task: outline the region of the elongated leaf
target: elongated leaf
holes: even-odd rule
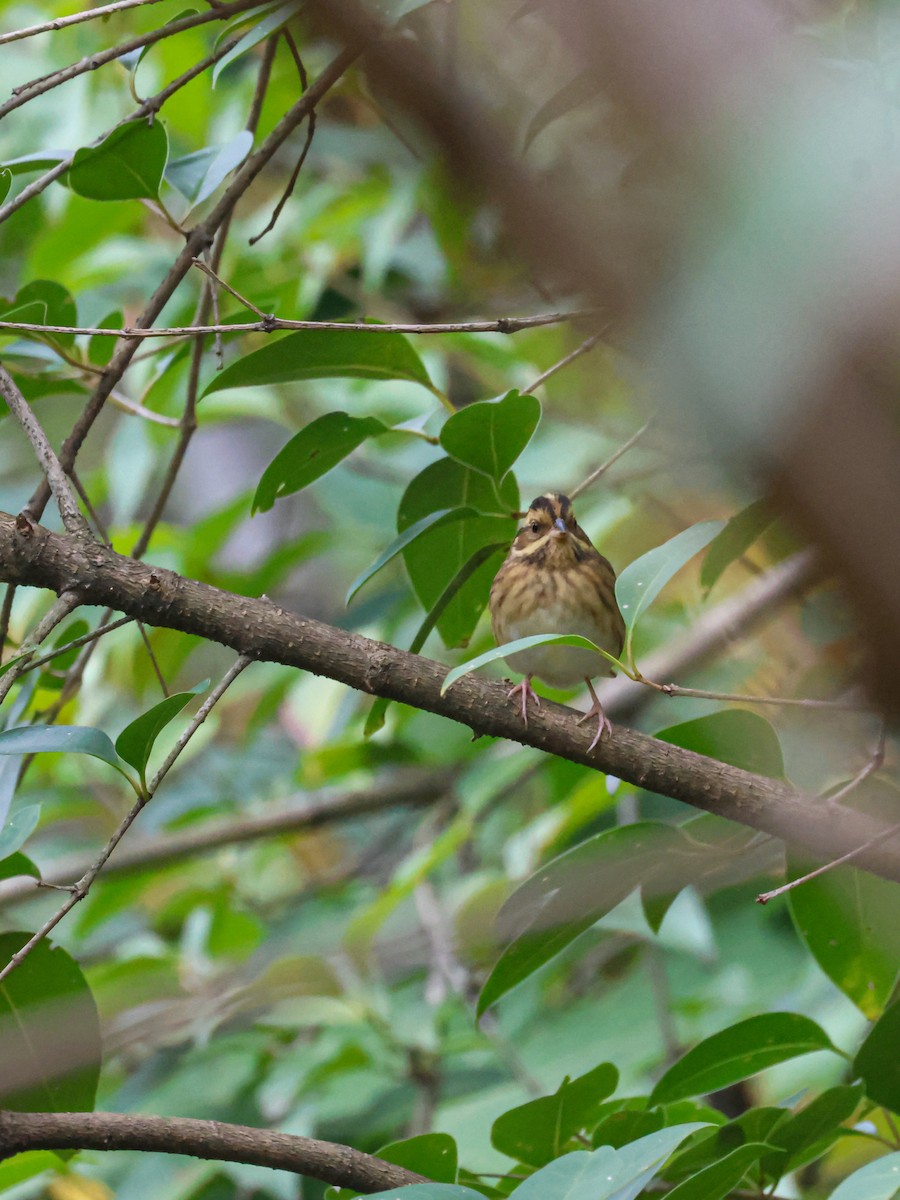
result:
[[[64,159],[68,158],[71,151],[67,150],[43,150],[4,161],[3,167],[15,175],[47,170],[55,166]]]
[[[375,562],[355,579],[348,590],[345,602],[347,606],[364,585],[368,581],[418,537],[437,525],[449,524],[454,521],[472,518],[478,515],[476,509],[461,507],[460,508],[439,510],[424,517],[407,528],[396,538],[389,545],[378,557]]]
[[[641,822],[606,830],[553,860],[530,877],[504,904],[498,919],[501,936],[512,938],[488,978],[478,999],[478,1015],[550,960],[630,894],[638,885],[672,891],[671,873],[678,863],[682,872],[686,872],[688,859],[677,853],[686,844],[676,828],[663,823]]]
[[[296,15],[299,6],[296,0],[291,0],[268,13],[260,20],[215,64],[212,74],[212,84],[214,88],[222,70],[281,28],[292,16]]]
[[[829,1200],[896,1200],[898,1189],[900,1189],[900,1152],[894,1152],[867,1164],[844,1180],[831,1194]]]
[[[596,1122],[601,1106],[617,1087],[619,1073],[612,1064],[604,1063],[574,1080],[564,1080],[554,1094],[537,1098],[505,1112],[493,1123],[490,1142],[497,1150],[516,1160],[540,1167],[558,1157],[569,1140],[580,1131],[588,1131]]]
[[[456,1142],[450,1135],[442,1133],[429,1133],[390,1143],[377,1151],[377,1157],[426,1177],[436,1183],[455,1183],[458,1169],[458,1154]]]
[[[66,288],[53,280],[38,279],[30,281],[19,290],[15,298],[10,304],[0,303],[0,319],[36,324],[71,326],[77,323],[76,302]],[[62,345],[71,346],[74,342],[74,335],[55,333],[48,335],[30,334],[26,332],[6,331],[10,335],[25,337],[50,338]]]
[[[121,769],[121,762],[109,737],[102,731],[93,727],[75,726],[48,726],[32,725],[0,732],[0,754],[16,755],[53,752],[58,753],[82,753],[101,759],[117,769]]]
[[[147,198],[157,198],[168,152],[168,142],[163,122],[157,118],[150,122],[145,120],[131,121],[113,131],[97,147],[83,147],[77,151],[68,175],[69,186],[77,193],[87,198],[102,201]]]
[[[413,1184],[405,1186],[401,1190],[396,1188],[368,1195],[368,1200],[485,1200],[481,1193],[459,1185],[436,1182],[432,1183]]]
[[[29,876],[40,879],[41,875],[39,868],[26,855],[16,852],[0,859],[0,880],[12,878],[18,876]]]
[[[533,1174],[516,1189],[519,1200],[634,1200],[678,1146],[691,1134],[705,1127],[698,1122],[665,1128],[618,1149],[605,1146],[592,1152],[580,1151],[566,1154]]]
[[[398,507],[397,526],[400,533],[430,513],[450,507],[471,507],[484,515],[432,529],[403,549],[404,561],[418,599],[428,612],[433,608],[462,567],[486,544],[504,542],[508,545],[515,534],[516,520],[512,515],[519,507],[518,487],[511,471],[499,483],[449,458],[443,458],[428,466],[410,482]],[[491,583],[503,557],[498,553],[485,561],[458,590],[437,621],[437,628],[446,646],[456,646],[467,642],[487,604]]]
[[[120,734],[115,743],[115,749],[122,759],[137,769],[142,779],[154,744],[160,733],[178,714],[191,699],[207,690],[210,681],[206,679],[188,691],[175,694],[164,699],[130,723]]]
[[[91,992],[77,963],[63,950],[44,941],[37,944],[15,971],[0,982],[0,1091],[0,1108],[31,1112],[84,1111],[93,1109],[101,1057],[99,1022]],[[0,964],[5,964],[31,937],[25,932],[0,933]]]
[[[900,885],[863,872],[849,864],[834,869],[809,881],[789,893],[789,906],[797,932],[825,974],[872,1020],[878,1017],[893,993],[900,963],[900,922],[897,917],[900,900]],[[788,854],[786,872],[789,879],[800,878],[821,864],[798,854]]]
[[[692,1177],[683,1181],[666,1194],[672,1200],[724,1200],[740,1182],[748,1169],[773,1148],[764,1143],[748,1143],[737,1148],[718,1161],[705,1168]]]
[[[408,648],[410,653],[418,653],[447,606],[453,599],[458,591],[483,563],[505,549],[505,543],[490,543],[476,551],[449,583],[420,626]],[[380,729],[384,723],[384,717],[390,701],[383,697],[377,697],[371,708],[364,725],[364,736],[369,737]]]
[[[5,200],[9,192],[12,182],[12,172],[7,168],[0,168],[0,204]]]
[[[534,396],[513,390],[499,400],[471,404],[451,416],[442,428],[440,439],[442,447],[452,458],[499,481],[511,467],[530,441],[539,422],[541,413],[540,403]]]
[[[900,1015],[900,1001],[895,1001],[873,1026],[859,1050],[854,1061],[854,1070],[864,1083],[867,1097],[874,1102],[900,1114]]]
[[[193,207],[203,202],[245,158],[252,148],[253,138],[249,131],[243,130],[224,145],[206,147],[168,163],[165,172],[166,181],[178,190]]]
[[[704,558],[700,576],[701,586],[709,592],[727,567],[744,553],[775,520],[776,515],[771,502],[767,497],[753,503],[731,518],[711,542]]]
[[[781,1122],[768,1137],[770,1144],[779,1151],[778,1174],[797,1169],[826,1151],[840,1135],[842,1123],[850,1119],[863,1097],[863,1087],[859,1084],[853,1086],[841,1085],[828,1089],[786,1120]],[[764,1168],[775,1176],[774,1163],[768,1164],[764,1161]]]
[[[784,778],[784,765],[780,743],[773,727],[766,719],[751,711],[742,709],[728,709],[670,727],[656,734],[660,740],[752,772],[774,778]]]
[[[353,325],[344,330],[300,330],[267,344],[234,362],[217,374],[204,391],[204,396],[228,389],[331,377],[347,377],[386,380],[405,380],[418,383],[434,391],[423,363],[408,341],[400,334],[392,332],[376,332],[364,325]]]
[[[252,512],[267,511],[272,508],[276,500],[299,491],[334,467],[367,439],[388,432],[388,427],[375,417],[355,418],[343,412],[333,412],[316,419],[297,434],[282,448],[264,472],[253,499]]]
[[[618,668],[626,670],[621,662],[586,638],[575,634],[538,634],[519,639],[502,645],[484,653],[452,669],[447,675],[441,687],[442,695],[459,679],[470,672],[499,659],[506,659],[519,652],[539,645],[556,644],[594,650]]]
[[[835,1050],[829,1038],[815,1022],[800,1014],[781,1012],[760,1015],[741,1021],[701,1042],[670,1068],[657,1083],[651,1094],[651,1103],[665,1103],[714,1091],[746,1079],[767,1067],[816,1050]]]
[[[631,646],[634,629],[640,617],[653,602],[662,589],[683,566],[714,538],[724,525],[723,521],[706,521],[690,527],[663,544],[649,551],[630,564],[619,576],[616,583],[616,598],[626,624],[625,659],[631,659]]]
[[[23,845],[36,827],[40,817],[42,805],[38,804],[32,804],[19,807],[0,830],[0,859],[4,859],[13,854]]]

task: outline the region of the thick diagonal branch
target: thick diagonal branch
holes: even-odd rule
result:
[[[75,540],[0,512],[0,578],[8,582],[77,593],[85,603],[109,605],[150,625],[175,629],[228,645],[246,657],[289,665],[343,682],[352,688],[441,715],[469,726],[475,734],[502,737],[535,747],[798,844],[822,858],[837,857],[891,828],[860,813],[824,804],[782,782],[759,776],[620,727],[592,753],[588,751],[591,734],[575,725],[570,709],[546,702],[525,728],[500,683],[467,675],[442,696],[441,688],[447,669],[442,664],[284,610],[267,600],[242,597],[124,557],[98,545],[85,550]],[[900,843],[887,838],[859,855],[856,865],[900,883]]]

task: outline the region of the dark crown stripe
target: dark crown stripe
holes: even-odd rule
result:
[[[531,502],[530,511],[539,510],[544,510],[555,516],[557,509],[552,499],[547,496],[540,496]]]

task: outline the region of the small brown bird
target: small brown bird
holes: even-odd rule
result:
[[[550,492],[534,500],[493,583],[489,600],[493,633],[498,645],[532,635],[551,633],[580,634],[617,658],[621,653],[626,628],[615,598],[615,574],[608,560],[599,554],[576,520],[568,496]],[[508,692],[509,697],[520,692],[522,716],[527,726],[527,705],[529,698],[541,704],[530,683],[535,675],[553,687],[568,688],[584,679],[594,702],[579,724],[596,715],[599,727],[590,747],[591,751],[611,725],[591,684],[592,677],[614,674],[607,660],[590,650],[550,644],[513,654],[506,662],[526,677]]]

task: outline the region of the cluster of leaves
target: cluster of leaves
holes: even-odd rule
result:
[[[136,829],[158,850],[186,833],[233,827],[235,842],[212,857],[156,858],[99,877],[77,912],[0,983],[0,1039],[5,1060],[27,1063],[28,1085],[0,1081],[0,1106],[36,1111],[101,1107],[214,1117],[350,1142],[434,1180],[409,1189],[410,1200],[509,1195],[626,1200],[651,1187],[681,1200],[769,1190],[787,1176],[837,1200],[892,1196],[898,1167],[898,1042],[896,886],[844,866],[792,893],[791,918],[751,906],[760,882],[784,871],[772,846],[743,828],[536,754],[478,742],[424,714],[348,699],[340,688],[277,668],[253,667],[213,713],[205,743],[178,762]],[[263,204],[237,220],[220,270],[259,311],[347,326],[221,337],[228,365],[205,364],[191,474],[150,544],[154,561],[247,595],[262,594],[410,649],[461,659],[445,680],[499,659],[482,620],[491,581],[531,495],[577,483],[640,422],[611,356],[571,364],[533,397],[532,380],[574,346],[571,331],[553,325],[509,335],[456,332],[417,343],[371,319],[500,312],[501,298],[534,308],[535,296],[496,238],[490,276],[481,267],[490,221],[371,117],[372,101],[357,77],[332,111],[323,105],[311,154],[276,234],[248,250],[266,215]],[[0,227],[5,321],[117,329],[147,299],[173,256],[169,225],[187,226],[216,201],[254,142],[238,125],[250,102],[260,45],[291,19],[314,69],[330,50],[296,20],[296,5],[264,5],[242,16],[210,82],[176,93],[152,122],[131,117],[98,139],[95,115],[128,101],[122,81],[91,74],[78,113],[56,99],[0,175],[10,189],[72,156],[71,168]],[[64,687],[100,614],[87,610],[54,635],[53,657],[15,684],[0,737],[0,882],[49,877],[75,848],[89,863],[136,799],[147,800],[150,760],[168,750],[182,709],[204,685],[155,700],[156,679],[138,630],[126,627],[100,641],[80,695]],[[793,548],[764,501],[735,510],[704,463],[683,487],[678,431],[667,430],[625,462],[638,465],[579,499],[580,520],[621,570],[616,591],[628,628],[623,670],[686,629],[695,613],[741,579],[741,558],[763,569]],[[78,471],[115,547],[129,551],[169,460],[191,375],[189,346],[148,341]],[[666,699],[648,703],[638,720],[660,739],[751,771],[822,790],[846,781],[864,738],[857,718],[761,716],[714,700],[685,701],[676,725]],[[847,618],[821,593],[803,602],[800,619],[696,675],[703,687],[834,691],[850,660]],[[51,1171],[91,1171],[124,1195],[154,1193],[188,1200],[296,1194],[297,1182],[248,1168],[95,1159],[77,1167],[38,1151],[0,1164],[0,1188],[37,1196]],[[57,443],[116,345],[103,335],[1,330],[6,365]],[[245,841],[254,819],[300,794],[328,801],[377,786],[388,796],[371,817]],[[189,69],[210,47],[191,33],[118,62],[140,95]],[[194,679],[225,668],[216,648],[158,629],[146,636],[165,679]],[[52,892],[4,906],[0,967],[22,947],[58,899]],[[9,420],[3,422],[3,505],[15,510],[37,481]],[[578,82],[556,88],[525,124],[526,144],[588,97]],[[269,128],[296,97],[293,59],[281,46],[262,113]],[[427,774],[443,799],[419,816],[389,798],[411,768]],[[128,34],[184,15],[167,0],[132,12]],[[47,598],[18,595],[11,630],[22,643]],[[197,289],[183,287],[165,311],[171,325],[192,323]],[[859,793],[879,811],[897,803],[889,775]],[[723,1088],[739,1092],[743,1111],[729,1119],[712,1102]],[[59,1011],[78,1062],[58,1071]],[[224,325],[254,315],[221,296]],[[70,150],[50,150],[57,123],[68,132]]]

